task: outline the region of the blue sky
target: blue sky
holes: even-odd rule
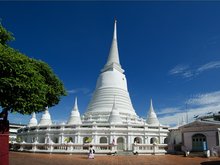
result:
[[[54,122],[59,123],[67,120],[73,107],[74,98],[77,96],[80,113],[84,113],[95,88],[97,78],[107,59],[112,39],[114,17],[118,19],[118,41],[120,60],[122,67],[125,71],[126,76],[128,83],[128,88],[132,102],[137,114],[142,117],[146,117],[149,107],[151,97],[153,100],[154,108],[162,124],[167,124],[174,125],[185,116],[187,111],[190,122],[194,115],[199,115],[220,110],[220,20],[220,2],[99,2],[56,2],[0,2],[0,17],[4,26],[13,33],[16,39],[10,45],[28,56],[45,61],[52,67],[54,71],[63,82],[70,95],[62,98],[61,102],[56,106],[50,109],[51,116]],[[30,116],[24,116],[17,114],[10,114],[9,118],[11,122],[20,123],[28,123]],[[39,120],[42,114],[41,113],[36,115]]]

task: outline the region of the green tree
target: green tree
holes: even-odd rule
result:
[[[45,62],[31,58],[30,58],[9,46],[8,42],[14,39],[11,32],[7,31],[0,23],[0,105],[2,108],[1,117],[7,120],[7,116],[8,112],[17,112],[23,114],[30,114],[33,112],[39,112],[44,111],[46,106],[50,107],[55,105],[59,103],[61,97],[66,95],[66,92],[62,82],[59,79],[53,72],[51,68]]]
[[[14,38],[11,32],[7,31],[1,24],[1,21],[0,23],[0,44],[5,45],[10,41],[14,40]]]

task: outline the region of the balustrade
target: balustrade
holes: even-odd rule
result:
[[[14,143],[12,147],[15,148],[19,148],[20,146],[20,151],[38,152],[61,153],[84,153],[84,154],[88,153],[89,146],[92,145],[95,150],[96,153],[100,153],[111,154],[117,153],[117,145],[101,144],[76,144],[71,142],[69,143],[61,143],[63,144],[57,143],[45,143],[47,144],[41,143],[36,143],[38,142],[31,143],[27,143],[24,142],[20,143]],[[165,154],[166,152],[167,144],[144,144],[136,143],[138,144],[133,144],[133,153],[136,154]]]
[[[167,148],[167,144],[144,144],[136,143],[138,144],[133,144],[133,153],[136,154],[164,154],[168,151],[164,150]]]
[[[65,143],[61,144],[57,143],[45,143],[47,144],[41,143],[36,143],[38,142],[31,143],[27,143],[24,142],[20,143],[16,143],[12,144],[12,149],[15,148],[13,149],[19,148],[20,151],[40,152],[61,153],[88,153],[89,146],[92,145],[96,152],[97,153],[104,153],[108,154],[115,153],[117,149],[117,145],[99,144],[98,145],[92,144],[75,144],[71,142],[69,143]]]

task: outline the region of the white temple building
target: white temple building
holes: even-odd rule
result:
[[[174,128],[169,128],[170,132],[168,138],[168,152],[175,153],[175,152],[184,151],[189,151],[193,153],[197,152],[201,152],[209,150],[212,157],[213,156],[220,156],[220,112],[216,113],[213,113],[209,115],[204,115],[189,123],[185,123],[183,122],[180,126],[172,127]]]
[[[150,102],[150,107],[146,114],[148,113],[146,120],[145,120],[137,115],[134,109],[128,92],[126,76],[120,64],[117,40],[117,23],[115,20],[114,27],[113,38],[108,59],[99,76],[97,82],[93,95],[84,115],[80,116],[76,98],[74,107],[67,122],[62,124],[53,124],[48,108],[45,111],[39,123],[37,122],[35,113],[33,114],[27,127],[20,129],[18,135],[21,139],[20,146],[20,150],[27,150],[31,152],[77,153],[88,153],[88,145],[93,145],[97,153],[108,153],[106,154],[124,152],[150,154],[165,154],[167,145],[166,143],[168,134],[168,126],[161,125],[154,110],[152,100]]]

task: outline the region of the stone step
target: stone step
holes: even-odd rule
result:
[[[205,153],[203,152],[190,152],[189,156],[192,157],[204,157],[205,155]]]
[[[126,156],[131,155],[133,155],[133,152],[131,151],[118,151],[117,154],[118,155]]]

